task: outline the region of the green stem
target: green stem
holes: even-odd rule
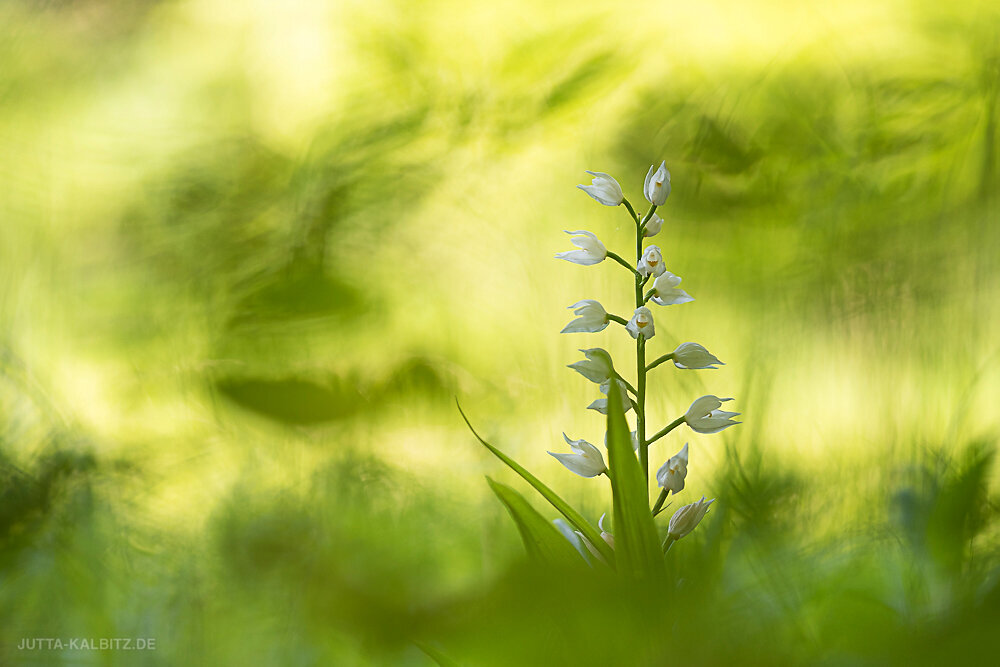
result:
[[[645,413],[646,381],[647,368],[645,362],[645,337],[639,334],[636,341],[637,390],[635,403],[636,417],[636,432],[639,448],[639,453],[648,495],[649,462],[648,446],[654,440],[647,441],[645,435],[646,417]],[[626,206],[636,223],[636,259],[637,265],[641,261],[643,253],[644,224],[651,218],[656,209],[656,205],[652,205],[641,221],[637,216],[629,203],[625,201]],[[635,273],[635,301],[637,309],[645,304],[649,297],[644,298],[643,289],[651,276],[643,277],[636,269]]]
[[[637,393],[636,398],[636,433],[639,447],[638,451],[646,485],[648,490],[648,444],[645,439],[645,408],[646,386],[645,351],[645,338],[641,333],[636,340]],[[643,251],[642,243],[643,239],[642,224],[635,215],[636,227],[636,259],[637,263],[641,260]],[[643,291],[644,282],[640,273],[636,272],[635,277],[635,297],[636,309],[643,305]]]
[[[614,322],[618,323],[624,326],[628,324],[628,320],[622,317],[609,313],[607,315],[607,319]]]
[[[651,218],[657,207],[656,204],[652,205],[643,218],[641,222],[641,226],[645,226],[645,225]]]
[[[623,204],[637,225],[641,223],[638,216],[630,203],[627,199],[623,198]]]
[[[636,269],[630,264],[617,254],[607,250],[607,257],[608,257],[620,264],[630,271],[636,278],[638,281],[640,275]]]
[[[648,440],[647,444],[651,444],[682,424],[685,420],[684,416],[681,416],[658,432]]]
[[[635,295],[636,309],[645,303],[643,299],[643,289],[645,282],[642,274],[637,271],[634,271],[635,283]],[[637,238],[636,245],[637,265],[641,261],[642,255],[642,236],[637,225]]]
[[[648,444],[645,440],[645,410],[646,382],[645,359],[645,337],[640,334],[637,339],[637,379],[638,391],[636,395],[637,401],[637,437],[639,446],[640,460],[648,487]]]
[[[661,512],[666,499],[670,490],[664,488],[661,492],[652,510],[652,514],[654,517]]]
[[[664,355],[647,365],[646,370],[648,372],[663,363],[670,360],[674,358],[674,353],[669,353]]]
[[[668,534],[664,541],[662,547],[664,555],[669,551],[676,539],[672,537]]]
[[[641,229],[641,225],[637,223],[636,228],[636,246],[637,266],[642,259],[643,253],[643,238]],[[638,283],[642,277],[636,270],[637,285],[636,290],[636,308],[642,305],[640,300],[642,293],[641,288],[645,283]]]

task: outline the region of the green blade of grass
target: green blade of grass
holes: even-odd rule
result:
[[[432,660],[440,667],[460,667],[459,663],[448,657],[439,649],[426,642],[416,640],[413,644]]]
[[[516,524],[529,556],[544,562],[552,564],[568,565],[574,563],[579,564],[583,562],[581,556],[560,532],[536,510],[530,504],[522,495],[512,488],[486,477],[490,487],[507,509]]]
[[[664,563],[654,521],[649,510],[647,484],[639,462],[633,451],[630,434],[622,407],[622,397],[618,383],[611,381],[608,394],[608,415],[607,426],[608,436],[609,476],[612,484],[615,542],[621,571],[639,579],[655,578],[664,571]]]
[[[584,519],[584,517],[532,474],[494,446],[487,442],[475,431],[461,407],[456,401],[459,411],[468,427],[479,442],[516,473],[524,479],[572,525],[581,532],[596,550],[603,556],[607,563],[613,567],[615,562],[615,554],[613,549],[600,537],[600,533]]]

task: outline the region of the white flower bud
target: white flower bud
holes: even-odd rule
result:
[[[591,232],[581,230],[564,232],[573,235],[582,235],[582,238],[575,238],[571,240],[572,244],[578,247],[578,250],[568,251],[556,254],[555,257],[582,265],[592,265],[602,262],[607,256],[607,250],[603,243]]]
[[[585,354],[586,360],[576,362],[567,366],[576,371],[592,382],[599,384],[605,383],[609,380],[611,373],[611,369],[607,362],[608,354],[606,351],[600,348],[580,349]]]
[[[669,490],[675,494],[680,492],[684,488],[687,471],[688,457],[688,446],[686,443],[681,451],[666,461],[656,474],[657,481],[659,486]]]
[[[612,177],[606,173],[600,172],[586,171],[593,177],[591,186],[581,185],[576,186],[594,199],[602,204],[609,206],[617,206],[621,204],[624,198],[622,190],[618,182]]]
[[[706,395],[695,400],[689,408],[684,417],[685,421],[693,431],[704,434],[714,434],[731,426],[741,423],[732,420],[733,416],[737,416],[741,413],[723,411],[719,409],[723,402],[734,400],[730,398],[719,398],[713,395]]]
[[[717,365],[726,365],[698,343],[686,342],[679,345],[673,352],[673,360],[676,367],[682,369],[715,369]]]
[[[659,233],[663,224],[663,219],[658,215],[654,213],[646,223],[644,231],[644,237],[652,237]]]
[[[676,305],[689,302],[695,300],[686,291],[677,287],[681,283],[682,279],[678,276],[664,270],[660,276],[654,281],[652,302],[662,306],[671,305]]]
[[[658,246],[653,245],[646,248],[637,265],[638,272],[644,276],[652,275],[657,276],[663,274],[665,270],[665,266],[662,255]]]
[[[640,334],[647,340],[651,338],[655,335],[655,331],[653,319],[651,311],[647,308],[643,306],[635,309],[633,316],[627,324],[626,329],[633,338],[637,339]]]
[[[584,440],[570,440],[564,432],[564,438],[569,445],[573,453],[569,454],[548,452],[572,472],[583,477],[595,477],[607,471],[602,455],[596,447]]]
[[[665,202],[671,191],[670,176],[664,161],[658,168],[654,165],[651,166],[646,177],[644,187],[644,195],[650,203],[661,207]]]
[[[608,326],[609,320],[606,311],[600,303],[595,300],[582,300],[570,306],[578,317],[565,326],[560,333],[588,332],[593,333],[600,332]]]
[[[714,499],[707,501],[702,497],[699,501],[679,508],[673,515],[670,520],[668,526],[668,536],[674,540],[678,540],[689,534],[700,522],[709,510],[709,506],[714,502]]]

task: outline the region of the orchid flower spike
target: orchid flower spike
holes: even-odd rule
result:
[[[664,270],[660,276],[654,280],[652,301],[660,306],[675,305],[690,302],[695,300],[686,291],[677,287],[682,282],[682,278]]]
[[[655,331],[653,319],[651,311],[647,308],[643,306],[635,309],[633,316],[627,324],[626,329],[635,340],[641,334],[647,340],[651,338],[655,335]]]
[[[654,213],[646,223],[645,226],[643,236],[646,237],[652,237],[659,233],[663,224],[663,219],[658,215]]]
[[[668,526],[668,537],[673,540],[678,540],[689,534],[700,522],[707,513],[710,505],[714,502],[714,499],[707,501],[702,497],[699,501],[679,508],[673,515],[670,520]]]
[[[580,249],[558,253],[554,257],[587,266],[602,262],[607,256],[607,250],[603,243],[592,232],[581,230],[576,231],[566,231],[565,233],[573,235],[582,235],[582,238],[575,238],[570,241]]]
[[[675,494],[679,493],[684,488],[687,471],[688,457],[688,444],[685,444],[681,451],[666,461],[656,474],[657,481],[659,486],[670,491]]]
[[[647,247],[637,264],[637,271],[645,277],[651,275],[658,276],[664,273],[665,267],[660,249],[655,244]]]
[[[600,348],[580,349],[585,355],[587,360],[582,360],[566,366],[576,371],[592,382],[599,384],[607,382],[611,375],[611,369],[606,360],[608,353],[604,350]]]
[[[626,413],[633,408],[632,403],[627,393],[627,389],[625,385],[621,380],[617,380],[619,386],[622,403],[623,412]],[[594,400],[587,408],[608,415],[608,398]],[[608,394],[610,387],[610,380],[601,383],[600,387],[601,393]]]
[[[610,320],[606,311],[600,303],[595,300],[581,300],[570,307],[578,317],[565,326],[560,333],[588,332],[593,333],[600,332],[608,326]]]
[[[572,441],[563,433],[565,439],[573,453],[568,454],[548,452],[568,469],[578,475],[589,478],[594,477],[606,472],[607,468],[600,452],[595,446],[583,440]]]
[[[592,185],[588,186],[582,184],[577,186],[598,202],[607,206],[617,206],[621,204],[624,198],[622,189],[617,181],[608,174],[601,172],[587,171],[592,177]]]
[[[741,413],[723,411],[719,409],[723,402],[734,400],[730,398],[719,398],[713,395],[706,395],[695,400],[684,415],[684,419],[691,429],[701,434],[713,434],[740,423],[731,418],[737,416]]]
[[[674,365],[680,369],[716,369],[717,365],[726,365],[700,344],[691,342],[686,342],[679,345],[672,354]]]
[[[647,200],[652,204],[656,206],[662,206],[665,202],[671,191],[670,174],[665,165],[665,161],[657,168],[655,164],[651,166],[647,174],[644,185],[644,194]]]

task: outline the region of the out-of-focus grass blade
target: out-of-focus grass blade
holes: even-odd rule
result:
[[[632,446],[631,438],[622,407],[621,391],[617,382],[611,382],[608,394],[608,434],[609,476],[612,484],[615,541],[621,572],[641,579],[655,578],[664,571],[664,563],[653,518],[650,511],[646,480]]]
[[[519,531],[529,556],[550,564],[582,563],[582,559],[575,549],[557,529],[529,504],[523,496],[512,488],[486,477],[490,487],[510,513]]]
[[[413,642],[421,651],[441,667],[461,667],[458,663],[447,656],[439,649],[425,642]]]
[[[456,401],[459,411],[470,430],[482,445],[529,483],[533,487],[578,530],[582,533],[585,537],[614,569],[615,552],[600,536],[599,532],[585,520],[583,516],[562,499],[553,491],[528,471],[498,449],[479,436]]]

